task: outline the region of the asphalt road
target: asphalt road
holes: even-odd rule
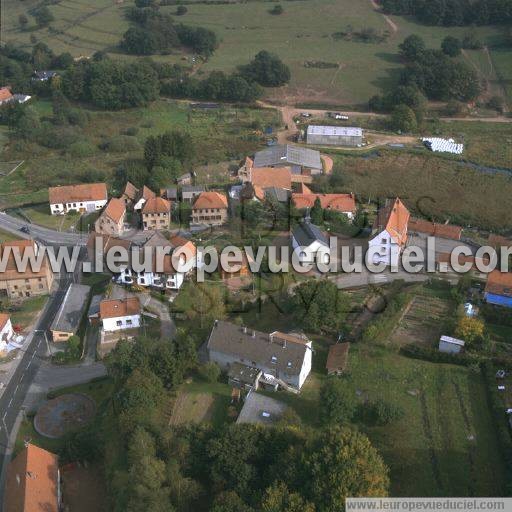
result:
[[[34,239],[46,245],[67,245],[71,246],[80,245],[85,245],[87,241],[87,237],[85,233],[81,233],[61,232],[43,227],[36,224],[29,224],[25,221],[0,211],[0,228],[11,233],[15,234],[20,237]],[[28,226],[29,232],[25,233],[20,230],[24,226]]]
[[[49,357],[49,346],[46,339],[48,330],[63,300],[65,293],[72,282],[78,282],[81,269],[79,264],[73,273],[67,273],[60,276],[57,290],[51,294],[47,303],[34,329],[31,340],[27,348],[25,348],[17,367],[6,387],[0,401],[0,473],[2,477],[0,483],[0,504],[2,500],[3,486],[5,475],[4,467],[9,455],[9,438],[14,427],[19,413],[25,401],[28,392],[41,366]]]

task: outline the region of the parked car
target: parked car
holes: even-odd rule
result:
[[[26,226],[22,226],[19,230],[24,233],[27,234],[31,233],[30,232],[29,227],[25,225]]]
[[[311,113],[307,112],[302,112],[300,115],[302,116],[300,117],[309,118],[311,117]]]

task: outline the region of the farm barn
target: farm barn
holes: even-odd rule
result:
[[[357,146],[362,144],[363,140],[363,130],[358,127],[323,126],[309,125],[307,131],[307,144],[323,145],[346,146]]]

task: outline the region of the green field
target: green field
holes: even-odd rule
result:
[[[197,164],[201,165],[204,182],[217,182],[219,162],[223,162],[224,181],[228,162],[239,160],[259,147],[264,139],[260,128],[281,123],[277,111],[269,109],[232,108],[228,107],[213,111],[191,111],[186,102],[178,102],[161,99],[147,107],[116,112],[87,110],[89,120],[83,128],[66,127],[66,130],[75,130],[77,138],[90,144],[90,153],[86,156],[76,156],[69,147],[64,150],[47,149],[32,142],[14,140],[2,154],[4,161],[25,160],[25,164],[12,175],[0,177],[0,208],[48,202],[48,187],[91,180],[89,175],[95,172],[96,179],[110,181],[114,169],[127,158],[142,158],[144,141],[149,135],[160,134],[168,130],[178,129],[188,131],[196,143]],[[100,149],[100,145],[122,134],[130,127],[138,130],[135,136],[127,137],[134,149],[127,151],[125,146],[116,151]],[[46,209],[37,207],[26,213],[37,222],[55,227],[63,220],[47,215]],[[39,101],[33,105],[43,118],[52,110],[48,101]],[[68,227],[70,221],[66,219],[64,229]]]
[[[215,69],[231,71],[238,65],[246,63],[262,48],[276,52],[292,69],[291,85],[269,93],[276,99],[289,102],[332,102],[342,105],[365,104],[368,98],[396,79],[402,66],[397,56],[397,46],[410,33],[416,33],[424,38],[429,46],[438,47],[446,34],[462,37],[471,29],[460,27],[443,28],[419,25],[408,17],[391,17],[393,28],[380,13],[374,10],[369,0],[305,0],[300,2],[284,2],[284,14],[275,17],[268,12],[272,5],[263,1],[217,5],[190,4],[186,15],[179,17],[179,22],[206,27],[215,31],[220,41],[220,46],[211,59],[198,70],[198,74]],[[4,0],[3,39],[30,46],[30,36],[34,35],[57,52],[69,51],[73,56],[89,56],[100,49],[119,54],[117,45],[123,33],[130,25],[123,15],[124,8],[132,3],[109,0],[78,1],[64,0],[49,6],[56,20],[51,23],[51,30],[32,27],[25,31],[19,31],[17,17],[38,3],[34,0]],[[350,24],[355,31],[371,27],[386,39],[380,43],[366,43],[334,39],[332,35],[344,30]],[[501,38],[501,30],[491,27],[478,27],[471,30],[486,43],[491,45]],[[498,72],[510,79],[510,52],[503,52],[503,58],[497,52],[492,55]],[[305,61],[320,61],[338,64],[339,68],[323,69],[304,67]],[[172,55],[156,57],[169,62],[184,62],[191,54],[177,51]],[[174,13],[176,6],[162,7],[162,12]]]
[[[451,223],[476,226],[486,229],[502,230],[508,228],[512,221],[512,215],[507,205],[512,193],[512,183],[509,176],[504,174],[488,174],[464,165],[458,165],[451,159],[435,157],[425,152],[416,153],[382,149],[374,157],[368,158],[349,156],[336,156],[336,165],[345,177],[345,189],[354,193],[362,200],[400,196],[407,206],[417,215],[434,216],[440,221],[450,220]]]

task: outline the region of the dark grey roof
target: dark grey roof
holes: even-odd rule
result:
[[[165,195],[167,199],[172,200],[176,200],[177,198],[177,188],[175,187],[165,188]]]
[[[57,331],[69,333],[76,333],[84,313],[91,287],[87,285],[73,284],[68,288],[61,305],[53,321],[50,329]]]
[[[256,153],[254,159],[254,168],[265,167],[269,167],[279,165],[296,165],[308,168],[321,170],[323,168],[320,156],[320,152],[312,149],[286,144],[288,145],[278,145],[270,147]]]
[[[182,193],[201,192],[205,191],[206,189],[207,188],[203,185],[184,185],[186,186],[182,186]]]
[[[236,423],[272,424],[277,421],[282,415],[287,408],[287,404],[253,391],[247,395],[244,404]]]
[[[96,316],[99,315],[100,308],[100,304],[102,300],[102,295],[94,295],[91,300],[91,302],[88,311],[88,317]]]
[[[57,75],[57,72],[52,70],[44,70],[40,71],[35,71],[34,73],[37,78],[41,80],[46,80],[53,77]]]
[[[277,201],[287,203],[291,195],[291,191],[286,189],[275,187],[264,188],[265,195],[268,199],[272,199]]]
[[[254,385],[256,380],[261,372],[259,369],[235,362],[230,367],[228,373],[228,378],[229,378],[244,384]]]
[[[286,336],[287,340],[282,339],[279,333],[268,334],[257,331],[228,322],[219,320],[214,322],[207,346],[208,350],[224,354],[228,354],[257,368],[275,368],[281,373],[289,375],[298,375],[302,367],[306,351],[311,349],[306,346],[307,339],[294,336],[297,341],[290,341],[291,334]]]
[[[293,231],[293,236],[297,242],[300,246],[307,247],[315,241],[317,241],[329,247],[329,242],[327,238],[324,234],[316,225],[312,224],[308,221],[305,221],[298,225],[297,225]]]

